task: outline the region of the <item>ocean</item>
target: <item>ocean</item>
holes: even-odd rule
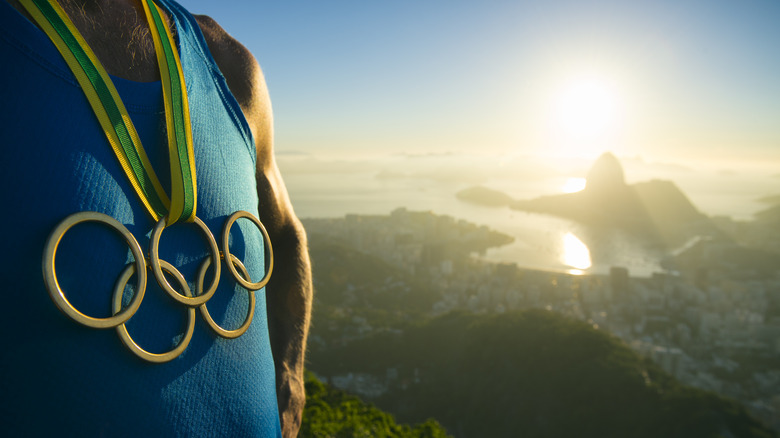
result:
[[[646,277],[663,270],[661,263],[664,253],[619,230],[596,232],[575,222],[547,215],[476,205],[458,200],[454,195],[460,190],[478,184],[502,191],[517,199],[527,199],[558,193],[586,175],[588,167],[567,163],[554,165],[527,160],[494,160],[486,157],[434,156],[400,156],[355,160],[325,160],[307,155],[279,156],[279,163],[297,215],[302,218],[341,217],[347,214],[386,215],[396,208],[431,212],[487,226],[514,237],[514,242],[476,256],[492,262],[514,263],[523,268],[578,274],[606,274],[613,265],[627,268],[632,276]],[[700,211],[711,216],[729,216],[736,220],[749,220],[754,213],[766,207],[758,198],[779,193],[774,190],[780,180],[769,172],[736,172],[722,169],[698,170],[679,166],[624,162],[627,183],[657,178],[673,180]]]

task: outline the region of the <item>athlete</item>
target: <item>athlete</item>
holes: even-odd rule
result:
[[[313,295],[305,232],[296,217],[274,158],[271,104],[261,69],[252,54],[208,16],[193,16],[172,0],[154,0],[180,58],[189,110],[197,191],[197,216],[219,244],[219,257],[240,259],[252,282],[271,272],[266,287],[250,293],[230,275],[226,260],[222,260],[219,284],[209,305],[183,305],[167,298],[148,267],[146,292],[136,314],[120,326],[99,330],[74,322],[63,307],[70,306],[97,318],[111,317],[111,292],[123,267],[136,264],[142,272],[159,218],[149,214],[117,157],[80,83],[24,0],[0,0],[0,108],[0,140],[3,152],[0,200],[4,207],[0,227],[4,233],[0,271],[2,309],[0,361],[3,434],[10,436],[297,436],[305,400],[303,382],[304,353]],[[110,77],[165,192],[170,193],[177,177],[170,164],[166,124],[171,111],[163,97],[161,61],[156,57],[155,29],[142,0],[41,0],[59,6]],[[167,282],[194,287],[201,269],[208,283],[215,270],[209,247],[198,226],[182,222],[163,225],[159,256],[181,272],[181,279],[167,270]],[[112,217],[128,230],[130,238],[100,223],[82,223],[64,231],[56,255],[56,287],[46,278],[46,251],[52,247],[51,233],[64,218],[89,210]],[[247,211],[267,229],[267,240],[252,221],[240,219],[228,231],[230,258],[220,239],[227,216],[236,211]],[[161,352],[184,343],[188,345],[163,363],[145,361],[137,351]],[[209,312],[227,332],[241,325],[247,331],[236,337],[217,335],[204,316]],[[125,307],[134,284],[142,282],[135,271],[121,300]],[[133,238],[144,251],[139,260],[126,249]],[[68,298],[67,304],[52,302],[58,286]]]

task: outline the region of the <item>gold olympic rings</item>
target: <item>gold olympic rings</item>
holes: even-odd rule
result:
[[[127,228],[110,216],[96,212],[78,212],[67,217],[57,225],[48,238],[43,255],[43,274],[45,283],[51,297],[57,307],[66,315],[77,322],[89,327],[102,329],[115,327],[125,322],[132,317],[139,308],[145,292],[147,278],[145,262],[140,245]],[[138,276],[135,296],[128,307],[107,318],[96,318],[88,316],[77,310],[67,299],[57,280],[55,265],[56,252],[61,239],[70,228],[77,224],[88,221],[101,223],[108,226],[121,234],[127,242],[135,259],[135,265]]]
[[[131,337],[124,322],[115,328],[122,341],[129,350],[140,358],[150,362],[159,363],[167,362],[179,356],[187,347],[193,335],[195,326],[195,309],[191,307],[187,307],[187,327],[186,332],[183,338],[174,349],[162,354],[150,353],[139,346]],[[121,309],[123,292],[128,280],[133,274],[135,265],[128,265],[122,272],[114,290],[113,305],[113,311],[118,313]],[[173,266],[163,260],[159,260],[161,267],[175,278],[184,291],[186,295],[190,295],[191,293],[186,281],[181,273]]]
[[[179,302],[188,306],[195,307],[205,303],[212,297],[217,288],[220,276],[220,265],[215,263],[215,271],[214,278],[208,290],[204,293],[195,297],[189,297],[181,295],[173,289],[165,278],[162,271],[158,252],[160,238],[162,231],[166,226],[167,217],[163,217],[157,223],[152,233],[150,244],[150,259],[153,273],[160,287],[174,299]],[[194,222],[206,235],[212,258],[219,258],[219,250],[212,234],[206,225],[199,218],[195,217]]]
[[[273,269],[273,253],[269,235],[260,221],[250,213],[238,210],[226,220],[221,238],[224,252],[220,252],[213,234],[199,218],[195,217],[195,223],[206,236],[210,253],[201,263],[198,271],[194,295],[183,275],[172,265],[159,257],[159,241],[163,230],[167,225],[167,217],[160,219],[151,234],[149,258],[144,257],[140,244],[125,226],[110,216],[96,212],[78,212],[67,217],[56,226],[47,239],[42,260],[44,281],[50,297],[59,310],[75,321],[86,326],[100,329],[115,328],[126,347],[137,356],[147,361],[157,363],[167,362],[179,356],[187,347],[193,335],[195,323],[195,308],[198,307],[208,326],[220,337],[231,339],[239,337],[247,331],[253,319],[256,299],[254,292],[267,284]],[[62,238],[69,229],[82,222],[97,222],[107,226],[117,232],[126,240],[135,260],[126,266],[116,282],[113,293],[112,317],[98,318],[83,314],[70,303],[57,280],[55,261],[58,246]],[[173,350],[160,354],[147,352],[135,343],[128,333],[125,323],[138,311],[145,294],[148,276],[146,268],[150,268],[159,286],[172,298],[187,307],[187,328],[183,338]],[[249,292],[249,309],[246,319],[239,328],[232,330],[223,329],[213,320],[205,305],[213,296],[219,284],[221,263],[216,263],[212,260],[231,260],[227,265],[234,280]],[[263,236],[264,244],[268,251],[266,275],[258,282],[252,283],[248,272],[242,261],[230,252],[228,244],[230,231],[234,222],[241,217],[250,219],[258,228]],[[133,274],[137,275],[135,292],[128,306],[122,309],[122,297],[126,286]],[[214,277],[204,293],[204,282],[206,271],[214,263]],[[164,270],[176,280],[182,292],[177,292],[163,275]]]
[[[219,336],[230,339],[236,338],[242,335],[249,327],[254,316],[255,300],[254,290],[248,290],[249,296],[249,307],[247,316],[244,322],[238,329],[232,330],[228,330],[221,327],[215,322],[209,313],[205,303],[198,307],[205,321],[212,329]],[[212,258],[206,258],[201,264],[198,273],[196,288],[201,289],[202,287],[206,271],[212,262]],[[233,265],[237,265],[241,271],[242,276],[249,279],[249,275],[243,263],[235,256],[231,254],[230,258]]]
[[[222,239],[223,248],[225,253],[225,260],[232,259],[229,247],[229,235],[231,227],[236,220],[243,217],[250,219],[258,228],[261,232],[265,241],[270,242],[270,238],[263,224],[253,215],[245,211],[237,211],[230,216],[226,221],[223,228]],[[251,283],[248,274],[245,281],[236,270],[234,263],[228,263],[227,265],[230,271],[237,282],[245,288],[252,291],[258,290],[265,286],[269,280],[273,269],[273,251],[270,244],[266,246],[269,253],[269,264],[264,278],[255,283]]]

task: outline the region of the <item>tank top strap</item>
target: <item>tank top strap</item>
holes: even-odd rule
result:
[[[209,49],[199,25],[193,15],[173,0],[155,0],[168,11],[174,20],[176,26],[181,60],[187,84],[188,91],[195,89],[198,83],[203,85],[206,89],[211,88],[206,84],[211,83],[217,92],[236,129],[241,133],[253,157],[255,157],[255,143],[248,123],[236,99],[228,87],[224,76],[220,70]],[[196,107],[190,109],[195,117],[200,110],[195,102]]]

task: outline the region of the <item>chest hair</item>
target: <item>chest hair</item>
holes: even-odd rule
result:
[[[114,2],[109,5],[98,2],[92,2],[81,0],[59,0],[60,4],[105,68],[111,74],[126,79],[143,82],[159,80],[159,72],[150,28],[139,2]]]

